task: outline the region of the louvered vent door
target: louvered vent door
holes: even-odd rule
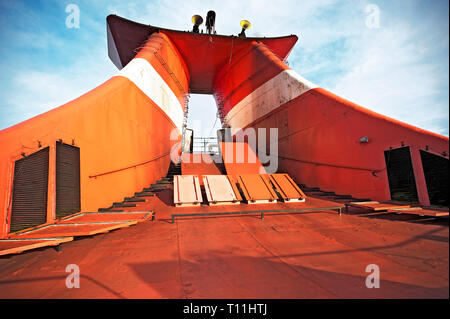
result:
[[[416,185],[412,163],[410,149],[409,147],[403,147],[384,152],[388,177],[390,191],[392,200],[407,202],[418,202],[418,197]]]
[[[56,218],[61,218],[80,211],[81,209],[80,192],[80,148],[59,142],[57,142],[56,145]]]
[[[421,150],[420,153],[425,177],[426,181],[430,204],[434,205],[445,206],[449,207],[449,160],[443,157]]]
[[[46,223],[47,207],[48,185],[49,155],[49,148],[47,147],[15,162],[14,173],[12,199],[12,206],[10,232],[13,232]]]

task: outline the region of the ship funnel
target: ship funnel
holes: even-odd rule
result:
[[[207,33],[209,34],[213,33],[214,34],[216,33],[215,28],[215,20],[216,14],[214,11],[210,10],[211,11],[208,11],[206,18],[205,27],[206,25]]]
[[[240,24],[242,28],[241,33],[240,32],[238,36],[241,37],[246,37],[245,32],[245,30],[249,29],[251,27],[251,23],[247,20],[241,20]]]
[[[203,22],[203,18],[199,15],[193,15],[191,19],[193,24],[194,24],[192,32],[197,33],[199,33],[199,27]]]

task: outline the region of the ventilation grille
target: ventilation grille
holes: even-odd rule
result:
[[[46,223],[48,184],[49,152],[49,148],[47,147],[26,157],[15,162],[14,173],[12,199],[12,206],[10,231],[14,232],[42,224]]]
[[[79,212],[81,209],[80,192],[80,148],[59,142],[58,142],[56,144],[56,219],[61,218],[71,214]]]
[[[390,189],[391,199],[396,201],[407,202],[418,202],[418,198],[412,163],[410,149],[409,147],[404,147],[395,149],[384,152]]]
[[[440,156],[435,155],[421,150],[420,153],[425,177],[426,181],[430,204],[434,205],[443,206],[449,206],[449,160]]]

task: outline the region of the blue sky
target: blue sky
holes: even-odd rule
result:
[[[186,30],[191,28],[190,18],[194,14],[205,15],[210,8],[216,11],[216,30],[221,34],[236,34],[240,31],[239,22],[243,18],[252,21],[252,27],[246,34],[252,36],[274,36],[297,34],[299,39],[288,60],[290,67],[317,85],[370,109],[408,123],[448,136],[449,132],[449,15],[449,2],[445,0],[422,1],[410,0],[385,1],[343,0],[214,1],[152,1],[148,0],[138,1],[70,1],[44,0],[38,1],[0,0],[0,130],[70,101],[97,86],[118,72],[107,56],[105,17],[112,13],[140,22],[169,28]],[[191,115],[189,123],[204,136],[210,135],[215,121],[216,107],[212,97],[195,95],[191,100]],[[76,4],[80,9],[80,28],[67,29],[65,22],[68,14],[65,10],[68,4]],[[379,28],[369,28],[366,23],[369,13],[365,9],[373,3],[380,9]]]

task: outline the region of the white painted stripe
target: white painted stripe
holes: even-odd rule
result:
[[[182,125],[183,117],[183,108],[177,97],[164,80],[148,61],[142,58],[136,58],[131,61],[119,72],[118,76],[122,76],[127,78],[131,81],[155,103],[160,107],[180,130]]]
[[[318,87],[304,78],[291,69],[283,71],[257,88],[232,108],[226,116],[226,122],[233,128],[243,128],[282,105],[292,100],[311,89]]]

